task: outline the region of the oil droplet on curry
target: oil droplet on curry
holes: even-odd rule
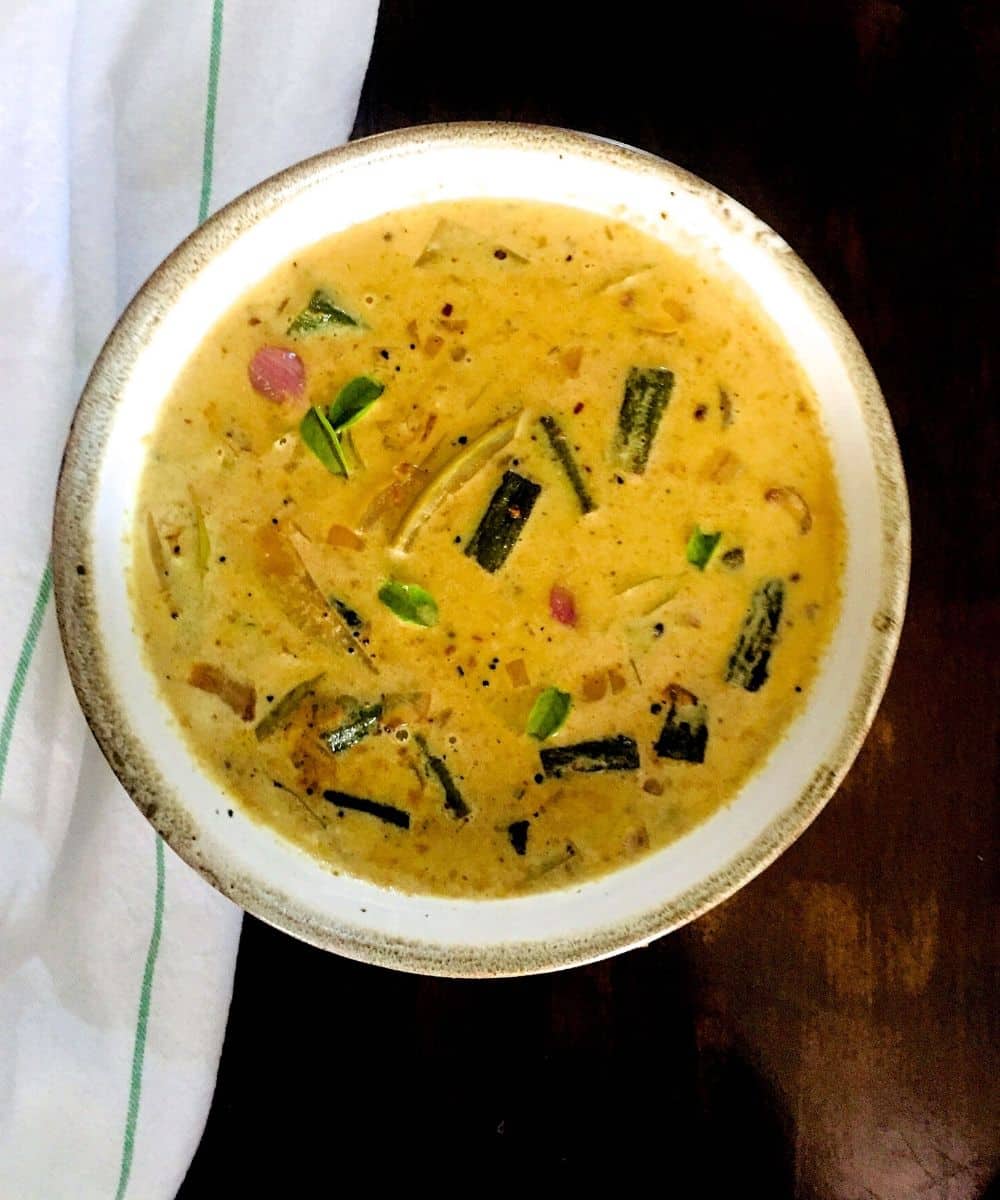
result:
[[[153,435],[140,491],[132,582],[135,617],[160,686],[194,753],[244,811],[277,829],[331,868],[408,891],[479,897],[562,887],[617,868],[670,842],[728,801],[765,758],[802,704],[837,616],[845,534],[830,457],[811,390],[784,343],[749,299],[634,227],[561,206],[472,201],[395,212],[303,251],[252,291],[209,333],[181,374]]]

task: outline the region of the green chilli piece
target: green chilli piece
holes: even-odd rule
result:
[[[438,620],[438,606],[432,595],[418,584],[404,583],[397,580],[389,580],[382,585],[378,593],[378,599],[399,618],[406,622],[426,627],[435,626]]]
[[[526,734],[543,741],[555,733],[564,725],[572,705],[571,695],[554,687],[548,687],[538,694],[528,718],[526,728]]]
[[[293,318],[286,331],[290,334],[310,334],[318,332],[333,332],[346,327],[361,327],[361,321],[340,307],[326,291],[317,288],[313,293],[306,307]]]
[[[629,371],[625,384],[614,449],[616,459],[619,465],[634,474],[644,474],[662,416],[669,402],[674,384],[674,372],[662,367],[633,367]]]
[[[571,745],[539,750],[544,773],[551,777],[561,777],[565,770],[586,773],[604,771],[637,770],[640,764],[638,748],[634,739],[622,734],[605,738],[590,740]]]
[[[741,629],[726,668],[725,681],[755,693],[767,681],[769,661],[783,610],[785,588],[782,579],[774,578],[765,581],[754,591]]]
[[[539,419],[553,453],[563,470],[577,499],[583,514],[587,514],[595,510],[597,506],[589,492],[568,440],[558,421],[550,415],[543,415]]]
[[[357,744],[376,730],[383,711],[381,702],[377,702],[373,704],[359,707],[353,717],[345,723],[335,729],[320,732],[320,739],[331,753],[338,753]]]
[[[342,433],[364,416],[385,390],[385,385],[370,376],[361,375],[352,379],[342,387],[333,403],[327,408],[327,419],[338,433]]]
[[[686,548],[686,555],[687,561],[699,570],[703,571],[711,558],[722,536],[721,532],[707,533],[696,525],[688,540]]]
[[[299,433],[303,442],[316,456],[331,474],[347,477],[349,473],[348,466],[338,435],[321,408],[314,406],[303,417],[299,427]]]
[[[503,477],[465,550],[466,555],[474,558],[488,573],[495,573],[505,562],[517,541],[540,493],[542,486],[508,469]]]
[[[317,685],[324,677],[324,672],[296,684],[276,702],[272,708],[258,723],[255,730],[257,740],[262,741],[269,737],[291,718],[306,698],[314,693]]]

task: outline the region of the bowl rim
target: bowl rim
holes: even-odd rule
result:
[[[907,490],[898,443],[877,379],[853,331],[825,289],[782,238],[738,202],[699,177],[655,155],[603,137],[547,126],[497,122],[459,122],[409,127],[360,139],[309,158],[259,183],[230,202],[189,235],[149,276],[117,321],[99,353],[79,399],[67,439],[56,492],[52,552],[56,612],[67,665],[82,711],[103,753],[128,795],[173,850],[219,891],[258,918],[309,943],[353,959],[411,972],[458,977],[493,977],[530,974],[575,966],[640,946],[697,918],[752,880],[805,831],[836,790],[864,742],[888,682],[903,624],[910,568],[910,523]],[[183,287],[183,281],[259,219],[339,165],[359,158],[408,152],[421,145],[497,145],[498,141],[567,153],[606,156],[620,165],[650,171],[750,220],[767,236],[767,250],[794,279],[794,286],[832,338],[847,371],[874,459],[883,551],[877,614],[870,631],[861,681],[835,747],[804,788],[741,852],[677,897],[580,937],[563,937],[541,942],[510,942],[498,947],[446,946],[428,939],[387,936],[340,917],[323,923],[262,880],[246,878],[223,863],[207,860],[185,827],[183,803],[150,762],[121,704],[104,656],[91,569],[90,518],[98,493],[94,483],[116,403],[117,389],[158,324],[160,311]]]

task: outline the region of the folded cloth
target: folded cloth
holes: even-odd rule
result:
[[[373,38],[378,0],[340,0],[307,6],[287,0],[203,0],[197,3],[154,4],[128,0],[3,0],[0,40],[0,400],[5,421],[0,452],[3,518],[0,540],[0,918],[0,1196],[6,1200],[174,1197],[200,1137],[212,1094],[231,992],[241,914],[166,849],[117,784],[86,731],[63,663],[51,600],[49,529],[60,454],[79,389],[106,334],[142,279],[200,219],[262,177],[348,137]]]

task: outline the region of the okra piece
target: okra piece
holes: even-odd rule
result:
[[[634,474],[644,474],[662,416],[668,405],[674,384],[674,372],[662,367],[631,367],[626,379],[615,443],[615,456],[620,466]]]
[[[704,762],[709,732],[707,723],[708,715],[706,706],[698,702],[697,697],[676,684],[669,687],[670,706],[663,728],[653,748],[658,757],[699,764]]]
[[[785,588],[782,579],[770,579],[763,582],[753,593],[744,621],[726,668],[725,681],[755,693],[767,681],[769,661],[784,605]]]
[[[567,746],[543,749],[539,752],[544,773],[551,777],[561,777],[565,770],[586,773],[603,771],[637,770],[640,764],[638,749],[635,740],[625,735],[621,734],[606,738],[585,741]]]
[[[465,550],[466,555],[474,558],[487,572],[494,573],[503,565],[517,541],[541,491],[540,485],[508,469],[503,477]]]

